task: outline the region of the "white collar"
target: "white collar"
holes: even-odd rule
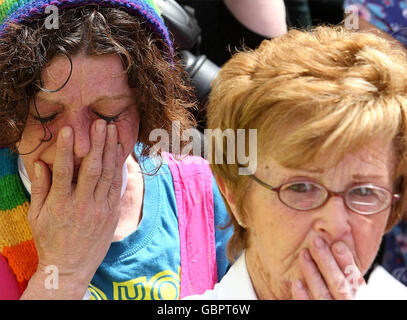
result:
[[[392,275],[379,265],[372,272],[369,278],[367,285],[361,286],[357,291],[355,298],[355,300],[407,300],[407,287],[400,282]]]
[[[214,286],[213,290],[209,290],[201,295],[195,295],[184,298],[186,300],[258,300],[249,275],[247,269],[244,250],[241,255],[230,268],[221,280],[221,281]]]
[[[28,193],[31,194],[31,182],[29,178],[21,156],[18,156],[18,169],[20,177]],[[122,177],[122,182],[121,197],[123,197],[125,191],[127,186],[128,174],[128,169],[126,163],[123,164]]]
[[[245,256],[245,251],[244,251],[231,267],[225,276],[224,276],[219,284],[221,285],[218,295],[218,299],[225,300],[223,299],[240,300],[256,300],[258,299],[252,284],[247,268]]]

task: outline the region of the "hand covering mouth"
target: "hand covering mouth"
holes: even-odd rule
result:
[[[31,182],[29,178],[22,159],[20,155],[18,158],[18,167],[19,175],[21,179],[24,186],[30,195],[31,193]],[[123,164],[122,173],[122,182],[121,197],[123,197],[125,191],[127,186],[128,178],[128,169],[126,163]],[[74,169],[72,177],[72,184],[77,184],[77,182],[79,174],[79,166],[75,166]],[[51,173],[51,180],[52,178],[53,166],[49,164],[48,163],[48,167]]]

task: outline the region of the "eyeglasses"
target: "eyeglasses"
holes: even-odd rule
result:
[[[394,194],[385,188],[368,183],[355,185],[342,192],[337,192],[331,191],[319,184],[311,181],[294,181],[283,184],[277,187],[273,187],[262,181],[255,176],[251,174],[252,179],[264,187],[277,193],[279,200],[288,207],[300,211],[306,211],[319,208],[325,205],[331,197],[338,196],[342,198],[346,207],[356,213],[364,215],[372,215],[388,209],[393,201],[400,199],[400,194]]]

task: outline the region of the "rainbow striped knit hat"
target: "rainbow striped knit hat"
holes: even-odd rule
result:
[[[5,22],[19,23],[33,17],[46,16],[45,9],[49,6],[54,5],[59,9],[65,9],[94,4],[104,7],[112,7],[124,10],[130,14],[138,17],[147,22],[153,32],[166,41],[172,53],[172,43],[170,39],[168,31],[161,17],[159,9],[153,0],[0,0],[0,37],[6,26]]]

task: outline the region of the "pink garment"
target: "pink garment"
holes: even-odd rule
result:
[[[180,298],[191,295],[202,294],[207,290],[212,289],[217,281],[217,266],[215,241],[212,173],[207,161],[199,157],[191,156],[184,158],[180,161],[175,159],[173,154],[165,153],[164,156],[169,166],[173,179],[178,215],[181,257],[181,279]]]
[[[18,287],[18,283],[15,276],[10,268],[6,259],[0,254],[0,300],[15,300],[19,299],[21,294]]]

